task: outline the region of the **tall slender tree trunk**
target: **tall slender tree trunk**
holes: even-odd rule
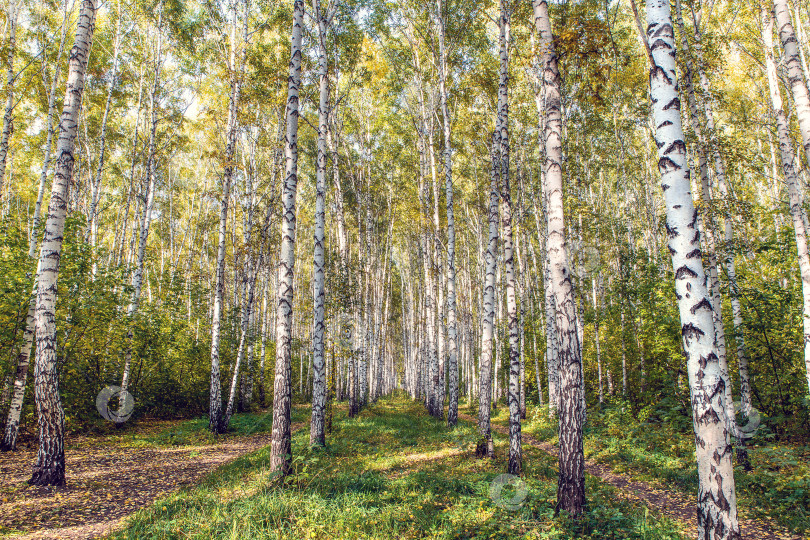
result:
[[[451,132],[450,117],[448,103],[447,74],[446,26],[443,0],[437,0],[436,12],[439,31],[439,83],[440,103],[443,120],[445,189],[446,195],[447,235],[446,275],[447,285],[447,311],[448,381],[448,414],[447,421],[449,426],[456,426],[458,418],[459,381],[458,376],[458,345],[456,292],[455,243],[455,230],[453,188]]]
[[[99,158],[95,177],[92,182],[91,206],[89,212],[89,235],[91,246],[97,247],[98,220],[98,206],[106,153],[106,146],[107,126],[113,94],[117,82],[120,46],[121,12],[121,4],[119,0],[118,8],[112,65],[103,115],[101,125]],[[97,267],[95,260],[93,266],[93,275],[95,275]]]
[[[157,37],[153,85],[150,94],[149,103],[151,119],[151,126],[148,145],[146,190],[139,232],[137,258],[136,266],[132,278],[133,291],[131,300],[127,310],[127,330],[124,367],[122,377],[119,406],[123,407],[131,373],[133,332],[134,319],[138,311],[143,283],[145,252],[151,223],[155,192],[156,164],[156,140],[157,128],[159,121],[157,100],[160,87],[160,77],[162,68],[163,4],[161,0],[157,26]]]
[[[495,310],[495,286],[497,259],[499,211],[498,206],[499,200],[498,181],[500,174],[498,137],[497,133],[493,133],[491,153],[491,171],[490,192],[488,213],[489,235],[485,257],[485,272],[483,284],[481,351],[480,360],[479,379],[480,383],[478,425],[480,438],[477,446],[476,453],[479,457],[494,457],[494,445],[491,434],[490,413],[492,398],[492,383],[494,379],[492,365]]]
[[[769,85],[771,104],[776,123],[778,144],[783,173],[788,189],[790,215],[793,222],[802,287],[803,307],[804,356],[808,386],[810,389],[810,255],[808,251],[807,229],[803,218],[802,199],[800,188],[800,180],[797,174],[788,121],[783,108],[776,67],[772,52],[773,48],[772,35],[773,31],[771,15],[763,9],[762,20],[762,37],[765,48],[766,70]]]
[[[604,402],[604,396],[603,377],[601,357],[600,330],[600,319],[599,302],[601,290],[601,275],[600,278],[600,283],[597,287],[597,280],[595,276],[592,276],[592,291],[594,307],[594,327],[596,351],[598,376],[599,400],[601,406]]]
[[[807,161],[810,167],[810,95],[800,57],[800,46],[791,18],[789,2],[785,0],[773,0],[773,12],[776,21],[778,36],[784,52],[784,65],[786,69],[788,82],[793,97],[804,150]]]
[[[83,0],[77,24],[74,44],[71,50],[65,98],[60,122],[56,153],[57,158],[51,196],[40,255],[40,274],[37,296],[36,323],[36,354],[34,374],[35,386],[34,390],[39,426],[39,449],[29,483],[33,485],[65,485],[64,433],[64,415],[59,394],[57,363],[57,333],[55,312],[59,266],[67,208],[69,186],[73,178],[74,148],[88,59],[95,25],[96,9],[95,0]]]
[[[585,501],[584,476],[584,456],[582,434],[583,421],[582,370],[581,348],[578,335],[576,309],[566,247],[563,208],[561,81],[553,38],[547,2],[543,0],[533,0],[533,15],[541,49],[544,87],[544,123],[546,195],[548,207],[547,217],[550,282],[556,309],[555,319],[559,345],[559,372],[560,376],[559,401],[559,473],[556,510],[563,510],[576,517],[582,513]]]
[[[675,282],[691,391],[699,480],[698,503],[698,538],[741,539],[737,515],[734,477],[725,419],[724,381],[717,356],[712,306],[706,286],[697,226],[698,215],[693,204],[680,112],[677,81],[674,33],[669,0],[650,0],[647,4],[647,36],[652,54],[652,65],[650,71],[650,88],[655,128],[655,139],[659,156],[658,166],[667,210],[667,230],[675,277]]]
[[[223,308],[228,211],[236,158],[237,145],[239,101],[247,51],[249,8],[249,0],[244,0],[244,18],[243,35],[244,39],[239,68],[235,67],[236,49],[235,31],[231,33],[230,56],[228,63],[230,74],[230,92],[226,131],[225,165],[221,183],[222,191],[218,237],[217,261],[212,312],[211,339],[211,372],[209,398],[209,429],[215,433],[223,433],[227,427],[228,417],[222,413],[222,394],[220,372],[220,359],[221,319]]]
[[[265,383],[265,371],[267,351],[268,311],[268,297],[267,293],[269,276],[265,276],[262,294],[261,320],[260,353],[260,358],[258,378],[258,391],[259,405],[262,409],[266,406]]]
[[[6,68],[7,75],[6,80],[6,105],[4,111],[2,133],[0,133],[0,201],[5,190],[4,186],[6,167],[9,151],[9,143],[13,128],[14,91],[16,76],[14,64],[16,53],[17,29],[19,0],[9,0],[7,15],[8,34]]]
[[[295,260],[296,208],[298,145],[299,88],[301,83],[302,30],[304,23],[304,0],[294,0],[294,12],[291,36],[291,59],[289,65],[290,74],[288,83],[286,143],[285,148],[285,177],[282,200],[281,246],[278,267],[276,369],[274,392],[272,441],[271,446],[271,467],[273,472],[283,475],[289,474],[292,465],[290,420],[291,414],[291,334],[294,268]]]
[[[319,94],[317,154],[316,173],[316,200],[314,238],[313,273],[313,390],[310,437],[310,446],[325,446],[325,411],[327,398],[326,369],[324,358],[324,337],[325,331],[324,320],[325,302],[324,279],[324,256],[325,198],[326,184],[327,137],[329,109],[329,87],[326,42],[331,15],[331,1],[329,9],[323,9],[319,0],[313,0],[314,16],[318,26],[318,66]]]
[[[512,220],[512,205],[509,168],[510,152],[508,116],[509,102],[508,88],[509,82],[509,58],[511,39],[510,23],[512,7],[510,0],[501,0],[499,25],[500,29],[500,65],[498,99],[497,124],[500,174],[501,220],[504,265],[509,351],[509,376],[508,395],[509,421],[509,444],[508,473],[517,475],[521,474],[522,466],[520,399],[520,365],[519,334],[516,296]]]

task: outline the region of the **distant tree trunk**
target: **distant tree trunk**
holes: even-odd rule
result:
[[[788,120],[783,109],[776,66],[772,53],[773,49],[772,35],[773,31],[771,14],[763,9],[762,20],[762,36],[765,47],[766,70],[769,86],[771,103],[776,122],[778,144],[783,173],[788,189],[790,214],[793,222],[802,287],[803,307],[804,356],[808,386],[810,389],[810,255],[808,251],[807,229],[803,218],[802,197],[800,189],[800,180],[796,172],[792,142],[790,134]]]
[[[92,182],[91,206],[89,212],[89,235],[91,246],[97,247],[98,219],[98,205],[105,160],[107,125],[113,93],[117,82],[120,45],[121,7],[119,0],[118,7],[118,15],[116,21],[116,31],[114,41],[113,59],[104,110],[102,117],[101,132],[99,138],[100,146],[98,164],[95,177]],[[93,276],[96,272],[96,263],[93,262]]]
[[[128,326],[125,350],[125,360],[120,391],[119,406],[123,407],[126,393],[128,388],[131,371],[133,332],[134,319],[138,311],[143,282],[145,252],[151,223],[154,200],[156,170],[156,135],[159,118],[157,108],[158,93],[160,89],[160,78],[163,60],[162,55],[162,38],[163,4],[161,0],[157,26],[157,38],[153,84],[149,100],[151,119],[151,127],[149,137],[146,174],[147,178],[146,192],[144,198],[143,213],[141,219],[138,240],[137,262],[132,278],[133,291],[131,300],[127,310],[127,322]]]
[[[128,226],[131,203],[133,196],[133,190],[138,154],[138,138],[140,123],[142,104],[144,75],[146,71],[145,66],[141,66],[139,72],[138,83],[137,100],[134,130],[131,137],[132,143],[132,150],[130,158],[129,179],[129,185],[127,191],[126,205],[123,211],[123,218],[120,233],[116,232],[116,236],[114,240],[113,256],[115,264],[120,264],[122,259],[126,258],[126,239],[128,235]]]
[[[558,413],[560,392],[559,367],[559,342],[555,319],[556,308],[553,292],[551,286],[551,278],[547,244],[547,239],[544,243],[543,263],[544,299],[544,305],[546,332],[546,352],[545,356],[549,393],[549,418],[553,418]]]
[[[457,335],[455,245],[455,232],[453,192],[451,130],[448,102],[448,91],[446,87],[447,70],[446,29],[444,14],[444,0],[437,0],[436,12],[439,31],[439,89],[442,115],[443,119],[445,190],[446,194],[447,238],[447,253],[446,257],[447,277],[447,334],[448,356],[448,426],[456,426],[458,419],[459,384],[458,377],[458,339]]]
[[[526,387],[525,356],[526,347],[525,342],[525,319],[527,302],[526,283],[526,276],[528,273],[525,262],[525,247],[526,239],[524,234],[518,236],[520,243],[516,250],[520,275],[519,284],[520,307],[518,328],[519,334],[519,344],[520,384],[519,406],[521,420],[526,419]],[[523,216],[522,203],[518,209],[518,215]],[[525,193],[525,187],[521,182],[520,189],[521,193]]]
[[[258,379],[258,391],[259,405],[262,409],[266,406],[265,383],[265,365],[267,353],[268,310],[268,306],[267,293],[269,277],[265,277],[262,295],[261,320],[260,355],[260,359]]]
[[[263,248],[266,240],[262,238],[261,246],[257,257],[249,253],[251,249],[248,245],[248,254],[244,272],[247,281],[245,301],[243,307],[239,342],[237,352],[237,359],[234,367],[228,401],[223,421],[223,431],[227,429],[235,408],[237,387],[247,344],[250,339],[250,326],[255,298],[255,287],[259,268],[264,255]],[[249,397],[245,396],[242,403],[249,403]],[[247,234],[246,243],[250,244],[250,235]],[[268,222],[272,211],[268,210]],[[250,369],[249,365],[245,368],[246,372]]]
[[[576,309],[565,241],[563,206],[561,79],[558,68],[558,59],[554,46],[547,2],[543,0],[533,0],[534,23],[540,39],[544,85],[544,123],[546,194],[548,209],[548,252],[550,271],[550,282],[556,309],[556,326],[559,343],[560,394],[559,399],[559,474],[556,509],[565,511],[576,518],[582,513],[585,501],[584,476],[584,456],[582,434],[583,412],[581,348],[577,332]]]
[[[599,301],[601,290],[601,275],[600,278],[600,285],[597,287],[597,281],[595,276],[592,276],[592,291],[594,307],[594,327],[596,350],[598,377],[599,399],[600,406],[604,403],[604,399],[603,376],[601,358],[600,333],[600,324],[599,317],[600,313],[599,308]]]
[[[507,470],[509,474],[520,475],[522,468],[521,428],[520,405],[520,365],[519,334],[516,297],[512,221],[512,206],[509,169],[510,151],[508,117],[509,99],[508,95],[509,75],[509,57],[511,41],[510,21],[512,8],[510,0],[501,0],[499,24],[500,30],[500,65],[498,99],[497,124],[500,174],[501,222],[505,281],[509,351],[509,374],[508,397],[509,419],[509,454]]]
[[[479,457],[494,457],[494,445],[491,434],[490,417],[490,411],[492,399],[492,382],[494,378],[492,370],[493,342],[495,311],[495,287],[498,239],[498,225],[499,217],[498,204],[499,200],[498,181],[500,175],[498,137],[497,133],[493,133],[491,156],[491,170],[490,197],[488,213],[489,236],[485,258],[485,270],[482,309],[483,313],[479,379],[480,383],[478,424],[480,439],[477,446],[476,453]]]
[[[697,224],[698,215],[693,204],[680,112],[677,83],[674,35],[669,0],[652,0],[647,3],[648,30],[647,35],[652,53],[650,84],[655,126],[655,141],[659,151],[658,165],[667,211],[667,230],[675,277],[676,293],[680,314],[684,347],[690,380],[699,482],[698,503],[698,538],[729,539],[741,538],[737,519],[735,485],[725,419],[724,380],[721,374],[716,348],[712,304],[708,296],[702,263]]]
[[[6,66],[7,75],[6,84],[6,104],[3,119],[3,124],[2,133],[0,133],[0,201],[4,190],[4,185],[6,166],[8,155],[10,137],[13,129],[14,89],[16,76],[14,66],[14,61],[16,53],[16,48],[18,13],[18,0],[10,0],[7,14],[8,34]]]
[[[788,0],[773,0],[773,12],[776,20],[778,36],[784,51],[784,65],[787,71],[788,82],[793,96],[806,159],[810,167],[810,95],[802,66],[799,49],[800,45],[792,22],[789,4]]]
[[[290,73],[288,83],[286,143],[285,148],[285,177],[282,202],[281,244],[278,268],[276,369],[274,392],[272,442],[271,447],[271,470],[284,476],[291,472],[292,459],[290,422],[291,412],[291,344],[293,285],[295,252],[297,173],[298,149],[297,145],[299,106],[299,89],[301,82],[301,51],[304,10],[303,0],[294,0],[294,13],[291,37],[291,58],[289,66]]]
[[[310,438],[310,446],[325,446],[325,410],[327,398],[326,369],[324,358],[324,336],[325,332],[324,319],[325,302],[324,283],[324,248],[325,206],[327,146],[327,136],[329,109],[329,87],[326,44],[328,28],[331,16],[331,1],[328,9],[322,9],[320,0],[313,0],[314,16],[318,26],[318,63],[319,97],[316,178],[316,197],[313,268],[313,389]]]
[[[220,338],[224,288],[228,209],[234,172],[237,147],[239,101],[247,51],[249,8],[249,0],[244,0],[244,40],[239,69],[235,65],[235,31],[231,35],[231,53],[228,65],[230,72],[230,91],[226,131],[226,146],[224,158],[224,170],[221,183],[222,191],[219,226],[217,259],[212,316],[211,341],[211,373],[209,399],[209,429],[214,433],[222,433],[226,430],[229,417],[222,412],[222,394],[220,374]]]
[[[64,415],[58,389],[56,316],[55,312],[59,266],[66,215],[69,186],[73,178],[74,148],[88,58],[95,26],[96,7],[95,0],[83,0],[77,24],[74,46],[71,50],[67,83],[56,151],[57,158],[51,196],[40,255],[40,274],[37,297],[36,322],[36,354],[34,374],[35,387],[34,391],[39,424],[39,449],[30,484],[35,485],[65,485],[64,434]]]

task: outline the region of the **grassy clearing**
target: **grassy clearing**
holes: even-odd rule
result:
[[[678,489],[688,494],[695,492],[698,481],[695,459],[694,439],[689,418],[670,421],[665,410],[642,411],[638,419],[629,413],[629,407],[617,403],[608,405],[600,411],[597,407],[589,409],[589,418],[585,433],[585,457],[610,465],[617,472],[627,472],[633,476],[669,489]],[[747,473],[741,466],[734,467],[738,498],[738,506],[742,515],[755,519],[771,519],[792,531],[801,534],[810,531],[810,447],[803,445],[791,445],[774,442],[765,427],[749,447],[749,454],[754,470]],[[523,431],[557,444],[557,423],[548,418],[547,409],[530,406],[523,427]],[[508,417],[506,411],[500,408],[494,420],[505,423]]]
[[[127,425],[121,432],[111,432],[99,440],[97,444],[112,444],[122,446],[142,447],[147,446],[165,447],[172,446],[199,446],[212,445],[234,437],[248,436],[259,433],[269,434],[272,429],[272,411],[268,410],[234,414],[230,422],[228,431],[224,434],[218,436],[210,432],[208,428],[208,417],[204,416],[178,422],[164,422],[168,426],[157,429],[135,426],[129,430]],[[300,422],[309,419],[309,409],[299,408],[293,408],[293,422]]]
[[[634,502],[622,501],[614,489],[588,477],[589,510],[577,524],[563,517],[554,517],[556,486],[556,460],[533,448],[525,449],[527,496],[519,510],[501,509],[489,497],[491,481],[505,470],[505,440],[496,436],[497,460],[476,460],[473,455],[475,436],[472,426],[464,424],[453,431],[426,415],[422,406],[400,397],[380,400],[354,420],[346,418],[345,409],[338,407],[328,448],[319,450],[308,448],[308,429],[297,432],[292,439],[296,473],[280,483],[269,473],[269,447],[247,455],[217,470],[198,486],[178,492],[137,513],[115,538],[252,538],[316,538],[345,539],[438,538],[644,539],[649,540],[682,539],[676,524],[653,518]],[[514,493],[506,491],[502,494],[508,500]]]

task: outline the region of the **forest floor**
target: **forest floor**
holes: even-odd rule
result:
[[[667,486],[653,478],[648,477],[646,481],[638,478],[642,475],[632,475],[627,471],[612,467],[609,459],[586,459],[585,468],[587,473],[618,489],[621,497],[638,500],[654,512],[688,526],[688,530],[697,530],[697,510],[694,494],[685,492],[671,485]],[[807,536],[787,530],[771,519],[760,517],[746,517],[751,515],[743,503],[740,507],[740,524],[743,538],[761,540],[804,540]],[[548,423],[535,420],[524,424],[522,435],[523,444],[538,448],[552,456],[558,456],[558,446],[537,438],[531,434],[546,431],[538,428],[538,424],[543,425]],[[492,430],[508,437],[508,418],[504,407],[503,414],[493,417]],[[474,424],[478,421],[468,414],[461,414],[460,418]],[[591,451],[594,444],[586,444]],[[738,469],[737,476],[744,473]]]
[[[556,458],[529,444],[524,449],[525,493],[506,484],[498,497],[499,478],[505,469],[507,440],[495,432],[496,459],[479,460],[473,456],[477,437],[473,426],[463,421],[456,429],[448,430],[444,421],[428,417],[422,405],[401,397],[384,399],[364,409],[356,419],[347,418],[345,406],[336,406],[334,424],[326,449],[309,449],[306,429],[293,435],[293,474],[281,481],[269,472],[269,447],[244,456],[210,475],[202,484],[179,491],[136,513],[125,528],[112,536],[119,539],[166,538],[273,538],[386,539],[447,538],[484,538],[685,540],[685,525],[651,511],[639,500],[622,496],[622,491],[593,476],[588,475],[588,510],[577,522],[555,514],[556,490]]]
[[[199,482],[205,475],[240,456],[270,444],[271,413],[265,412],[235,415],[232,419],[230,432],[216,438],[206,431],[206,419],[187,421],[164,421],[146,420],[110,435],[66,437],[66,487],[33,487],[26,484],[37,450],[35,444],[23,445],[16,452],[0,454],[0,536],[24,540],[45,539],[71,540],[100,537],[120,528],[128,515],[181,488]]]
[[[0,458],[0,533],[15,538],[95,538],[109,533],[114,538],[276,538],[384,539],[393,538],[482,538],[683,540],[694,537],[694,467],[688,446],[693,440],[669,426],[636,424],[611,409],[591,412],[585,436],[587,508],[584,517],[576,522],[554,514],[557,474],[555,423],[548,419],[545,409],[532,407],[524,424],[524,493],[509,484],[499,486],[499,476],[506,470],[506,407],[499,408],[492,417],[496,459],[475,459],[474,409],[462,407],[461,424],[449,431],[443,421],[429,417],[422,406],[403,397],[391,397],[365,408],[357,418],[348,419],[345,403],[335,406],[334,426],[325,449],[311,449],[305,424],[309,408],[299,404],[293,411],[293,474],[281,481],[269,472],[271,416],[268,412],[234,416],[231,433],[217,440],[206,431],[206,420],[143,423],[120,434],[73,439],[67,451],[68,488],[46,490],[25,485],[35,448]],[[752,449],[753,473],[736,472],[743,531],[745,539],[805,539],[805,501],[788,488],[801,490],[806,477],[803,448],[786,449],[772,445]],[[778,486],[770,476],[786,476]],[[775,465],[774,454],[787,456]],[[789,527],[794,533],[776,532]]]

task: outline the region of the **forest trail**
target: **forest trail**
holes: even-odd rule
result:
[[[232,437],[218,444],[165,447],[147,446],[130,446],[101,440],[97,437],[82,437],[66,451],[67,487],[29,487],[25,482],[30,476],[30,466],[36,455],[36,447],[20,449],[16,452],[0,454],[0,530],[26,531],[23,535],[10,537],[16,540],[75,540],[97,538],[121,528],[129,515],[149,505],[159,498],[196,483],[213,470],[240,457],[270,444],[271,434],[264,432],[245,436]],[[292,424],[293,432],[303,427],[304,423]]]
[[[620,490],[626,498],[640,500],[649,508],[669,518],[685,524],[691,530],[697,530],[697,511],[694,496],[676,491],[666,490],[648,483],[633,479],[627,475],[613,472],[611,468],[590,459],[585,460],[585,469],[587,473],[599,478],[606,483]],[[785,532],[778,532],[770,525],[740,518],[740,524],[744,538],[752,540],[805,540],[809,537]],[[528,444],[542,450],[551,455],[557,456],[559,447],[540,440],[525,432],[521,433],[523,444]],[[500,434],[508,436],[509,432],[508,427],[492,423],[491,428]],[[467,414],[459,413],[459,418],[477,425],[477,419]]]

